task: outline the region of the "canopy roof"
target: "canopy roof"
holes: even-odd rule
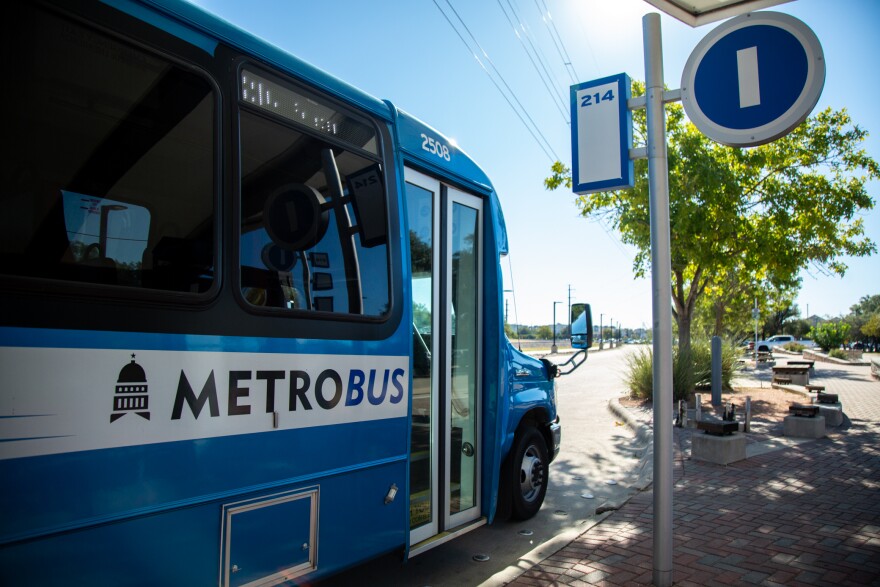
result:
[[[792,0],[644,0],[662,11],[693,27],[735,16],[748,12],[787,2]]]

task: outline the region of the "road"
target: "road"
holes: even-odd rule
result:
[[[626,357],[640,347],[625,347],[591,353],[586,363],[571,374],[559,378],[557,392],[563,432],[561,453],[550,467],[550,481],[544,505],[532,520],[503,522],[480,528],[403,563],[398,555],[388,556],[358,567],[322,583],[322,587],[350,585],[376,585],[454,587],[502,585],[567,544],[574,538],[609,515],[601,511],[616,507],[643,485],[639,475],[646,463],[650,467],[650,455],[646,456],[631,430],[618,421],[607,406],[609,400],[624,395],[623,375]],[[484,563],[474,559],[480,555],[489,556]],[[565,360],[567,356],[559,356],[557,362]]]

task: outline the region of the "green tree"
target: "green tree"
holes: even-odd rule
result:
[[[804,319],[798,319],[790,322],[789,323],[786,329],[788,333],[793,335],[799,340],[807,337],[811,329],[811,326],[808,320]]]
[[[876,341],[880,336],[880,312],[878,312],[871,315],[871,316],[862,327],[861,330],[864,335],[875,340]]]
[[[791,303],[795,296],[793,288],[772,285],[768,282],[755,283],[748,280],[744,283],[734,271],[730,277],[728,283],[714,282],[709,285],[703,295],[697,300],[694,319],[692,323],[693,336],[702,335],[715,335],[739,341],[745,337],[753,338],[755,330],[755,321],[753,317],[753,311],[756,301],[759,313],[762,318],[761,329],[764,330],[763,319],[786,302]]]
[[[542,325],[537,327],[536,333],[536,337],[541,340],[548,340],[553,337],[553,333],[552,329],[550,325]]]
[[[799,315],[798,307],[792,303],[791,299],[786,299],[774,306],[772,310],[768,315],[764,323],[764,329],[763,338],[782,333],[786,324],[794,318]]]
[[[851,325],[854,338],[861,340],[875,336],[867,333],[865,328],[869,321],[876,316],[880,321],[880,295],[874,295],[870,296],[863,296],[858,303],[850,307],[850,313],[845,320]]]
[[[816,342],[823,350],[830,351],[839,348],[847,339],[850,329],[850,325],[842,321],[828,321],[822,323],[811,329],[810,334],[810,338]]]
[[[874,201],[865,188],[868,181],[880,178],[880,166],[860,147],[868,133],[854,124],[845,110],[825,110],[808,119],[788,135],[772,143],[748,149],[725,147],[709,140],[684,118],[682,106],[673,103],[666,106],[669,179],[672,282],[671,298],[681,346],[687,351],[697,302],[704,295],[729,303],[724,298],[732,292],[745,299],[758,294],[758,288],[785,289],[796,287],[800,270],[812,264],[842,276],[847,268],[840,257],[869,255],[876,252],[876,244],[866,237],[860,213],[873,207]],[[576,200],[582,215],[606,221],[619,231],[623,241],[638,248],[633,268],[638,276],[645,276],[650,267],[650,229],[647,162],[635,161],[636,182],[633,189],[582,195]],[[571,185],[570,169],[557,160],[544,184],[547,190]],[[632,119],[636,146],[645,145],[645,111],[635,111]],[[633,82],[633,96],[644,95],[644,83]]]

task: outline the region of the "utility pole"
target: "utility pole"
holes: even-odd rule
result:
[[[556,305],[564,302],[558,301],[553,301],[553,342],[551,348],[551,354],[556,354],[558,349],[556,342]]]
[[[612,317],[609,321],[611,331],[611,335],[609,344],[609,348],[614,348],[614,340],[613,319]]]

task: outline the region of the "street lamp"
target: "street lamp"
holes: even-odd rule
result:
[[[551,348],[551,354],[556,354],[558,349],[556,343],[556,305],[564,302],[558,301],[553,301],[553,342]]]
[[[611,330],[611,335],[610,339],[609,348],[614,348],[614,338],[613,323],[613,319],[612,317],[609,321]]]
[[[600,313],[600,320],[599,341],[599,350],[603,350],[604,337],[603,324],[602,320],[604,315]]]

